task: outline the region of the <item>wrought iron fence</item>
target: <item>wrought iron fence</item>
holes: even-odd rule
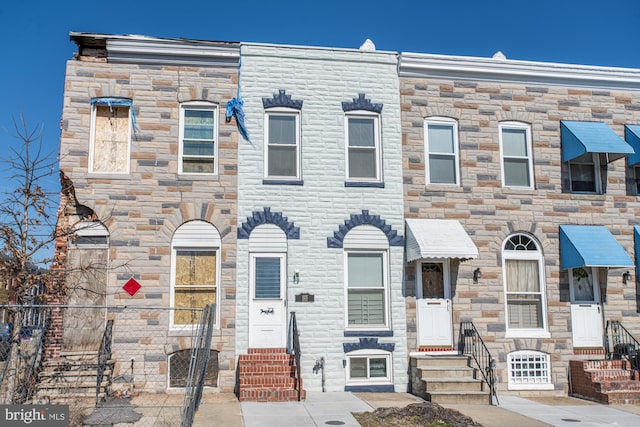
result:
[[[492,405],[494,397],[497,405],[499,403],[495,383],[495,361],[483,341],[480,335],[472,322],[468,321],[464,321],[460,323],[459,342],[459,349],[461,354],[465,354],[471,356],[481,372],[484,380],[489,387],[490,391],[489,400]]]
[[[204,386],[217,386],[218,352],[211,349],[215,306],[208,306],[204,309],[194,309],[188,314],[172,317],[172,311],[186,309],[140,306],[86,306],[0,305],[8,321],[0,325],[0,403],[48,403],[69,404],[72,426],[134,422],[144,418],[143,425],[168,426],[190,426],[201,399]],[[174,318],[187,324],[169,326]],[[35,326],[29,319],[43,319]]]
[[[295,312],[291,312],[290,321],[290,328],[288,336],[289,340],[288,352],[294,355],[295,359],[297,399],[299,401],[301,401],[302,384],[301,367],[301,354],[299,338],[299,334],[297,325],[296,314]]]

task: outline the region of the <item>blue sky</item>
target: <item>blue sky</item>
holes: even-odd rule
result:
[[[13,127],[13,119],[23,114],[30,126],[43,125],[43,140],[49,149],[56,151],[59,143],[65,64],[77,49],[68,36],[70,31],[157,36],[229,41],[244,41],[356,48],[367,38],[372,39],[378,49],[385,50],[489,57],[500,49],[509,59],[516,59],[640,68],[640,3],[636,0],[611,0],[604,2],[591,0],[479,1],[393,1],[373,0],[365,1],[262,1],[185,0],[170,3],[161,1],[39,0],[24,2],[5,0],[0,7],[0,36],[3,60],[0,69],[0,156],[6,156],[9,145],[19,143],[9,135]]]

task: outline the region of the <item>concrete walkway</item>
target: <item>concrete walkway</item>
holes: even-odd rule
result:
[[[406,393],[385,393],[309,392],[305,402],[238,402],[234,394],[205,395],[195,418],[194,427],[202,427],[214,425],[228,427],[314,427],[331,426],[360,427],[351,413],[371,411],[380,407],[403,407],[423,400]],[[614,407],[567,397],[527,399],[514,396],[500,395],[500,406],[463,404],[441,405],[459,411],[487,427],[506,427],[585,426],[640,427],[640,408],[631,405]]]

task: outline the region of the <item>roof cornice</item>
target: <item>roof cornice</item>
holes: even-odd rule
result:
[[[151,37],[135,35],[114,35],[87,33],[79,33],[71,32],[69,38],[80,47],[104,47],[107,52],[107,61],[112,63],[164,64],[206,66],[227,66],[238,67],[240,55],[240,44],[235,42],[224,42]]]
[[[404,77],[418,77],[441,78],[461,80],[476,80],[507,82],[561,86],[593,87],[605,89],[629,89],[640,90],[640,69],[623,68],[567,64],[501,59],[424,54],[402,52],[399,59],[399,76]]]

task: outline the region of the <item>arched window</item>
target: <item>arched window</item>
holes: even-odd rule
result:
[[[547,331],[544,262],[543,255],[537,242],[527,234],[519,233],[510,236],[505,240],[502,253],[503,263],[503,278],[505,294],[507,334],[511,336],[544,336],[548,335]]]
[[[172,279],[171,306],[178,310],[172,310],[171,321],[171,327],[182,327],[194,325],[200,320],[201,309],[208,305],[217,306],[220,275],[220,253],[221,241],[220,234],[214,226],[204,221],[191,221],[184,224],[177,229],[172,240]],[[216,309],[214,319],[218,318],[218,313]]]

